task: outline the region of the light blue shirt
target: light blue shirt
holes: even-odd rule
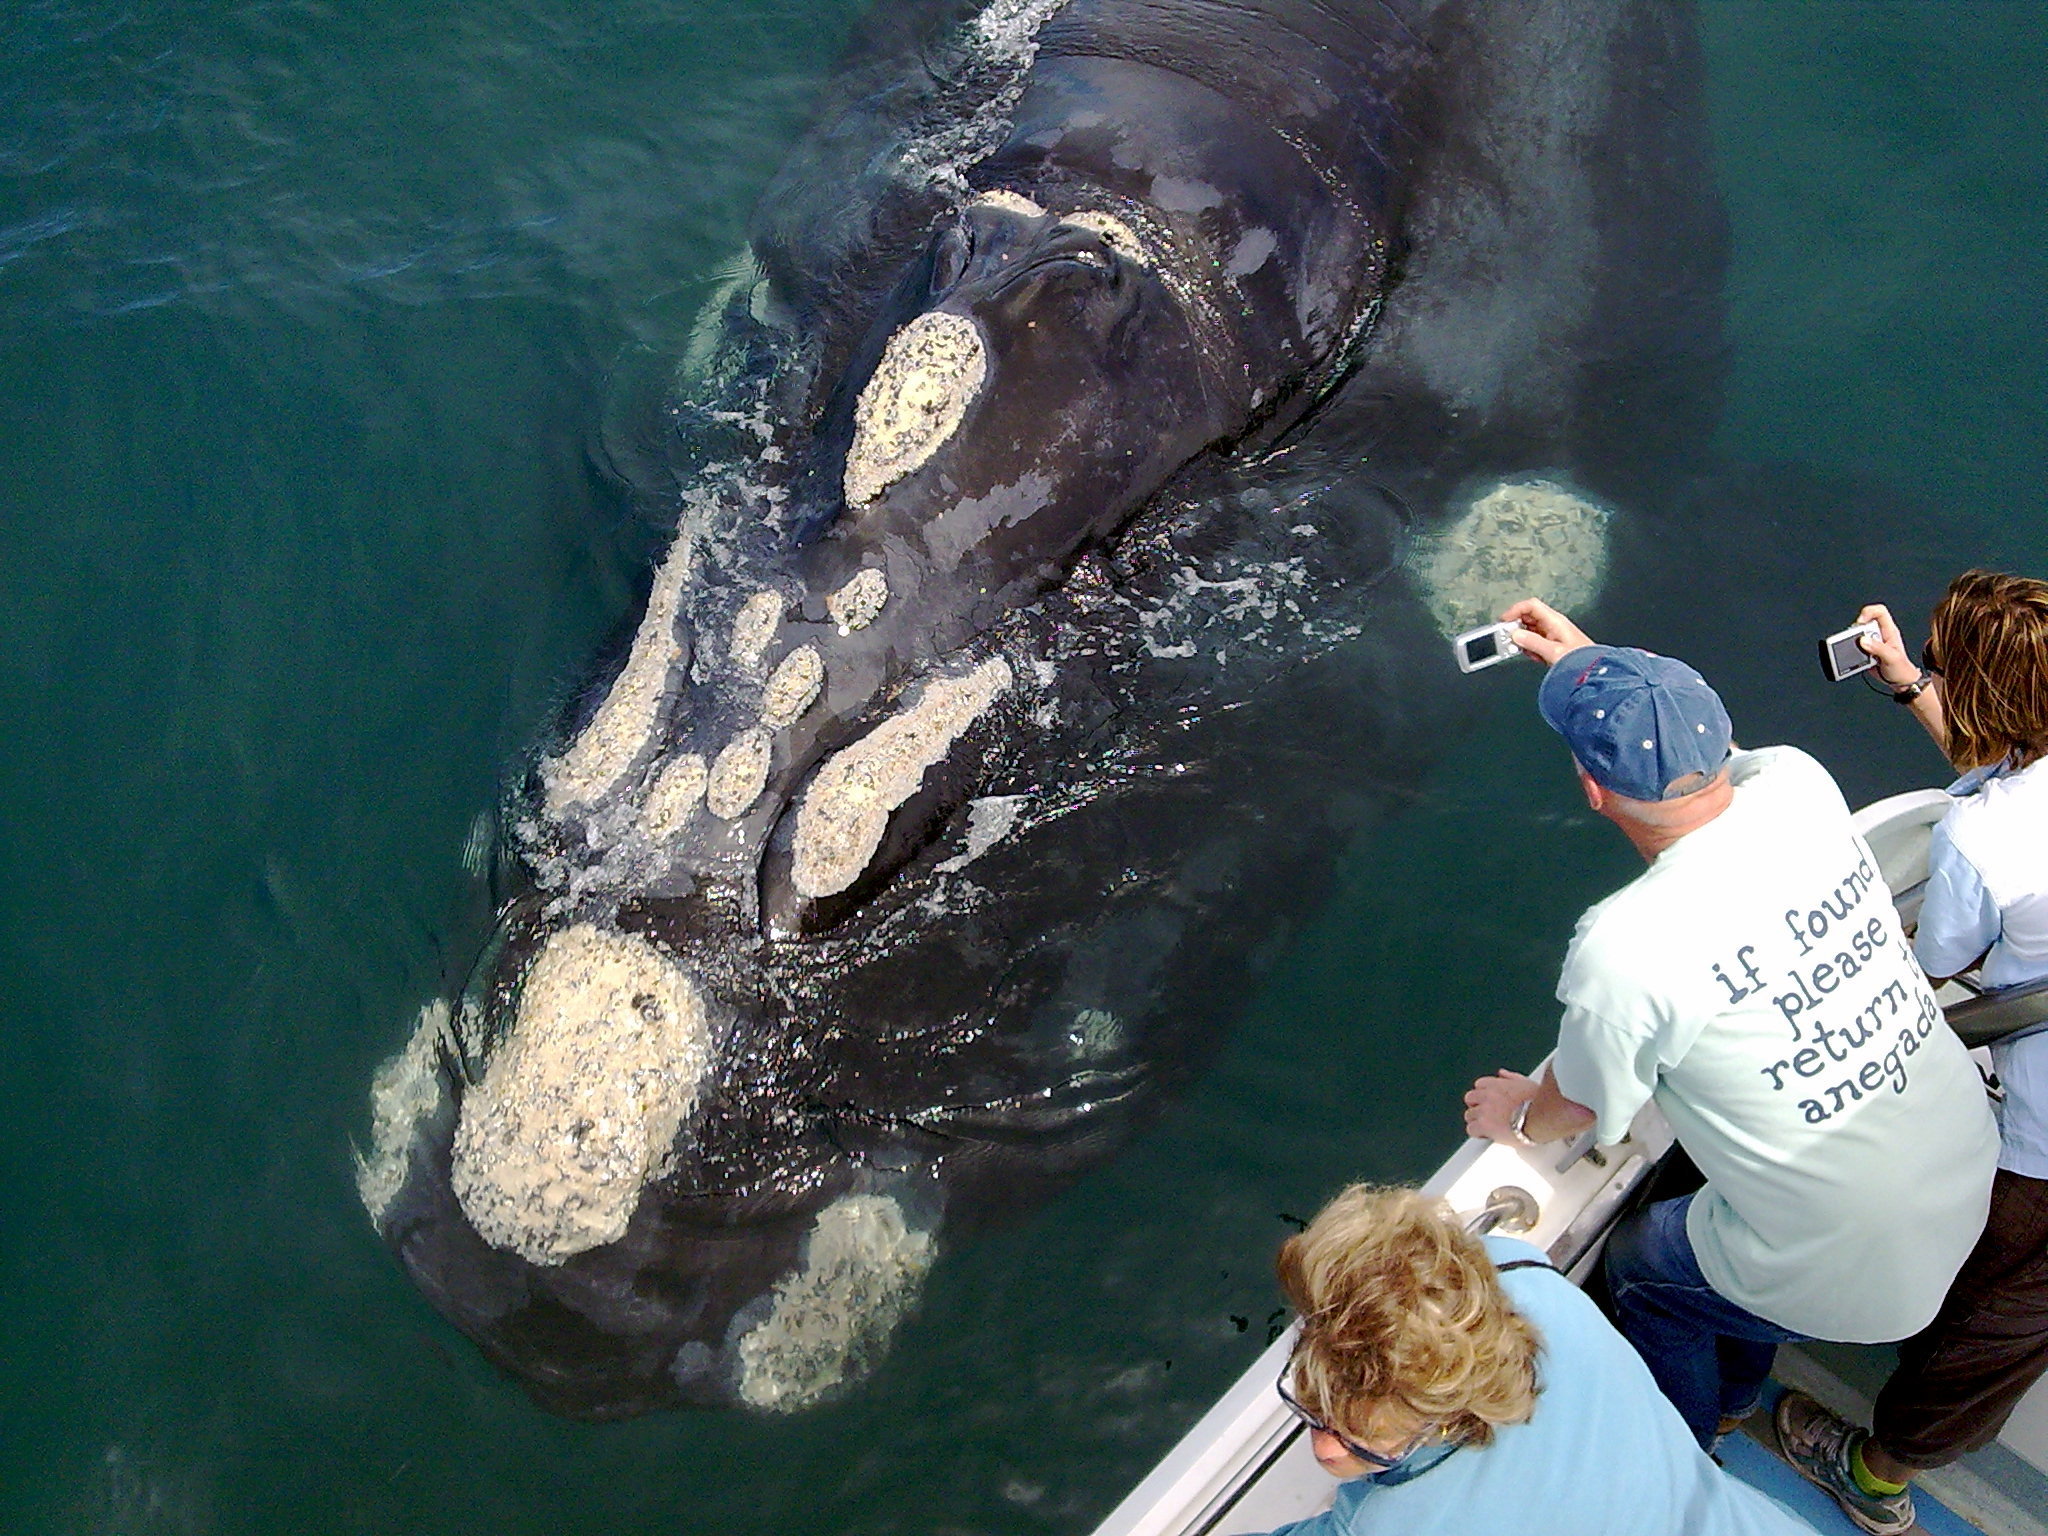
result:
[[[1945,978],[1956,975],[1982,956],[1987,959],[1982,981],[1988,987],[2001,987],[2034,978],[2028,975],[1999,978],[1992,973],[2002,956],[1985,954],[1998,941],[2002,928],[1999,909],[1974,865],[1956,849],[1946,819],[1932,829],[1929,850],[1929,871],[1918,929],[1913,942],[1914,954],[1929,977]]]
[[[1410,1481],[1386,1488],[1363,1478],[1344,1483],[1328,1513],[1284,1527],[1273,1536],[1466,1536],[1492,1532],[1531,1536],[1813,1536],[1813,1529],[1782,1505],[1723,1472],[1700,1448],[1636,1354],[1577,1287],[1553,1270],[1523,1269],[1500,1277],[1515,1307],[1540,1332],[1539,1398],[1528,1422],[1501,1427],[1488,1447],[1462,1449]],[[1485,1244],[1496,1263],[1543,1256],[1527,1244],[1490,1237]]]
[[[2048,973],[2008,942],[2004,912],[1977,865],[1958,848],[1951,828],[1954,810],[1932,829],[1928,880],[1913,952],[1930,977],[1953,976],[1982,956],[1981,982],[1988,990],[2019,985]],[[1999,1167],[2029,1177],[2048,1180],[2048,1033],[1991,1046],[1992,1063],[2006,1094],[1999,1113],[2001,1144]],[[1970,773],[1949,788],[1961,807],[1991,782],[2014,784],[2019,777],[1997,769]],[[2005,807],[1973,806],[1974,810],[2000,811]],[[2048,884],[2048,871],[2041,872],[2040,883]]]

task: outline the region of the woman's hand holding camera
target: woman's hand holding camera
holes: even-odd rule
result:
[[[1924,671],[1907,652],[1899,630],[1888,608],[1882,604],[1868,604],[1859,612],[1858,623],[1873,623],[1877,629],[1876,637],[1866,635],[1857,642],[1863,651],[1875,660],[1877,675],[1890,691],[1893,701],[1908,708],[1938,747],[1947,752],[1946,710],[1938,675],[1932,670]]]
[[[1876,660],[1878,677],[1894,690],[1910,685],[1920,678],[1921,670],[1908,654],[1895,621],[1885,604],[1868,604],[1858,613],[1856,623],[1877,623],[1878,633],[1876,638],[1865,637],[1859,642],[1862,649]]]

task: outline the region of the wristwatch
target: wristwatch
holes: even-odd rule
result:
[[[1526,1134],[1525,1123],[1533,1102],[1533,1098],[1522,1100],[1510,1116],[1509,1123],[1510,1130],[1518,1143],[1524,1146],[1533,1146],[1537,1144]]]
[[[1914,680],[1906,684],[1892,688],[1891,697],[1893,702],[1900,705],[1909,705],[1932,683],[1932,674],[1922,671]]]

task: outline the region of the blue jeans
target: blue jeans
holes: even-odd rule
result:
[[[1685,1226],[1692,1195],[1651,1205],[1618,1224],[1605,1251],[1606,1274],[1620,1330],[1642,1356],[1663,1393],[1675,1405],[1703,1448],[1711,1449],[1720,1418],[1745,1415],[1755,1407],[1771,1368],[1777,1345],[1807,1337],[1757,1317],[1714,1291],[1700,1272]]]

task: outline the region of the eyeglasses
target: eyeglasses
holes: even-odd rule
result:
[[[1305,1408],[1294,1395],[1287,1384],[1293,1369],[1291,1360],[1276,1383],[1276,1389],[1281,1399],[1310,1431],[1329,1434],[1352,1456],[1383,1471],[1394,1469],[1431,1439],[1442,1438],[1443,1426],[1427,1425],[1391,1456],[1362,1445],[1348,1438]]]

